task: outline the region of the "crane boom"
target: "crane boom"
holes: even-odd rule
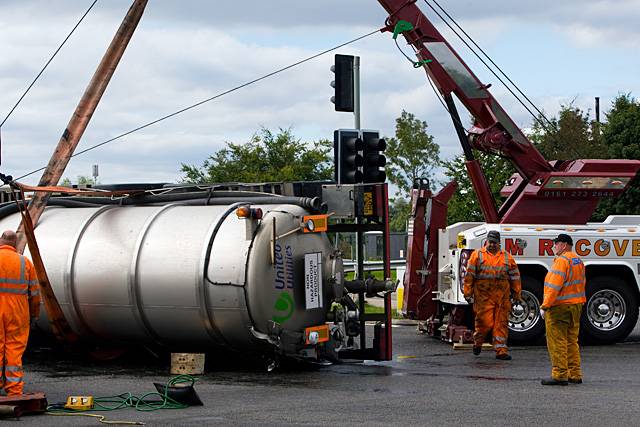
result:
[[[532,223],[560,224],[565,223],[582,224],[588,221],[600,198],[615,196],[623,192],[640,168],[640,160],[578,160],[562,162],[548,162],[489,92],[490,85],[482,83],[416,4],[416,0],[378,0],[389,14],[384,31],[394,31],[400,23],[406,29],[402,34],[415,51],[420,62],[444,99],[452,118],[467,160],[467,168],[487,222]],[[498,210],[478,162],[473,157],[471,148],[508,158],[517,170],[519,176],[514,176],[501,191],[508,198]],[[474,125],[465,132],[455,109],[454,94],[474,118]]]

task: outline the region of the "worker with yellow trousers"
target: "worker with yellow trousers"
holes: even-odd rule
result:
[[[30,320],[34,320],[39,316],[40,306],[39,288],[34,267],[30,260],[16,252],[16,245],[17,237],[15,231],[7,230],[0,237],[0,355],[2,359],[2,381],[4,390],[10,396],[23,394],[23,375],[22,356],[26,348],[30,329]]]
[[[581,260],[572,250],[573,242],[571,237],[566,234],[559,234],[554,241],[553,251],[556,256],[552,265],[545,278],[544,285],[544,299],[541,308],[541,315],[545,318],[547,346],[552,365],[551,379],[542,379],[542,385],[566,385],[570,383],[578,384],[582,383],[582,375],[578,341],[580,318],[583,305],[586,301],[585,289],[586,285],[585,266]]]
[[[508,318],[511,311],[511,304],[510,297],[521,300],[521,281],[519,271],[514,259],[508,252],[501,250],[500,243],[500,234],[497,230],[488,231],[486,243],[484,247],[473,252],[468,260],[466,274],[464,278],[464,297],[469,303],[473,303],[475,314],[475,324],[473,354],[479,356],[485,338],[489,332],[493,330],[493,342],[497,359],[508,360],[512,358],[508,353],[507,341],[508,335]]]

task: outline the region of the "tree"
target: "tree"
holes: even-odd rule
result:
[[[77,185],[82,186],[92,186],[97,184],[97,182],[93,179],[95,178],[84,176],[77,176]],[[71,187],[73,186],[73,184],[69,178],[67,177],[66,177],[60,181],[60,186]]]
[[[320,140],[312,145],[306,144],[295,138],[290,129],[280,129],[276,135],[266,128],[261,128],[259,132],[254,135],[248,143],[242,144],[226,142],[226,147],[218,151],[205,160],[201,167],[185,164],[181,164],[181,170],[185,175],[182,182],[190,183],[243,182],[304,181],[330,179],[333,175],[332,156],[328,155],[332,150],[332,143],[327,140]]]
[[[544,157],[550,160],[569,160],[585,158],[604,158],[606,152],[600,140],[593,132],[593,124],[590,119],[588,112],[584,112],[576,107],[563,105],[557,118],[553,116],[548,122],[541,116],[534,122],[530,139],[537,147]],[[540,123],[545,123],[544,128]]]
[[[389,213],[389,227],[391,232],[403,232],[407,231],[407,222],[410,216],[411,206],[410,202],[404,197],[397,197],[390,200]]]
[[[602,140],[609,158],[626,159],[640,159],[640,103],[628,94],[619,95],[613,102],[611,110],[606,115],[607,122],[603,125]],[[602,200],[592,218],[595,222],[603,220],[609,215],[618,214],[640,214],[640,180],[637,176],[629,186],[626,192],[616,199],[606,199]]]
[[[451,160],[443,162],[445,170],[445,175],[452,180],[457,181],[458,185],[457,189],[448,206],[448,223],[475,221],[484,221],[485,219],[482,214],[476,193],[474,191],[466,169],[464,155],[460,155]],[[504,197],[500,196],[500,190],[511,175],[515,173],[515,169],[507,159],[488,154],[474,150],[474,156],[479,162],[498,206],[504,201]]]
[[[431,179],[435,168],[440,165],[439,146],[433,141],[433,137],[427,133],[427,122],[416,119],[414,115],[403,110],[400,117],[396,119],[395,137],[388,139],[385,153],[387,160],[386,172],[390,182],[396,185],[404,196],[408,196],[416,178],[423,178]]]

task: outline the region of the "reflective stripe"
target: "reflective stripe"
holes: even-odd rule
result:
[[[27,289],[23,289],[7,288],[0,287],[0,293],[7,293],[14,294],[27,295],[28,291]]]
[[[34,284],[36,284],[31,282],[38,282],[36,281],[29,281],[22,279],[1,278],[0,279],[0,283],[9,284],[25,285]]]
[[[508,280],[503,275],[485,274],[480,274],[474,277],[481,279],[489,279],[504,280]]]
[[[467,270],[466,274],[470,275],[474,277],[477,276],[474,274],[476,273],[470,270]]]
[[[514,280],[519,280],[520,278],[520,276],[518,275],[510,275],[509,278],[509,280],[516,281]]]
[[[555,290],[561,290],[562,287],[560,286],[558,286],[548,282],[544,282],[544,286],[547,287],[551,288]]]
[[[493,347],[498,348],[507,348],[507,345],[505,344],[497,344]]]
[[[8,372],[22,373],[23,371],[22,366],[12,366],[8,365],[4,367],[5,371]]]
[[[578,279],[580,280],[576,280],[569,282],[564,283],[565,288],[566,287],[571,286],[573,285],[582,283],[582,280]]]
[[[566,273],[562,271],[556,270],[550,270],[550,273],[556,274],[564,278],[566,277]]]
[[[23,256],[21,254],[20,257],[20,280],[23,281],[25,280],[25,260]]]
[[[509,270],[509,274],[514,274],[519,273],[519,271],[516,267],[516,269],[513,269]]]
[[[506,267],[502,266],[492,266],[482,265],[480,268],[480,270],[489,270],[502,271],[506,271],[507,269]]]
[[[36,291],[31,291],[30,294],[32,296],[38,296],[39,294],[39,290],[34,290]]]
[[[506,340],[506,338],[499,336],[495,336],[493,337],[496,341],[505,342]]]
[[[583,292],[580,293],[570,294],[562,296],[559,296],[555,299],[560,300],[566,300],[574,298],[586,297],[585,293]]]
[[[15,383],[19,383],[23,382],[23,379],[19,377],[6,377],[5,380],[6,382]]]

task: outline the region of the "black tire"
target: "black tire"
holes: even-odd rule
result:
[[[514,304],[509,318],[509,342],[515,344],[537,344],[544,337],[545,329],[544,321],[540,316],[540,307],[543,296],[543,285],[541,281],[535,278],[528,276],[522,276],[522,296],[524,304]]]
[[[638,318],[638,300],[632,286],[620,278],[613,276],[599,276],[587,281],[586,292],[587,301],[583,308],[580,333],[583,342],[591,344],[609,344],[622,341],[629,335],[636,325]]]

